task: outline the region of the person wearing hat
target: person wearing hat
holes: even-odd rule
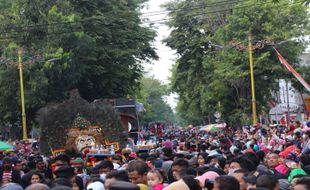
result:
[[[81,177],[83,181],[83,183],[85,186],[88,179],[89,179],[89,175],[87,173],[86,168],[84,168],[84,160],[81,158],[79,157],[74,160],[73,161],[73,166],[75,170],[74,171],[76,175],[77,176]]]
[[[187,185],[183,180],[179,180],[179,181],[174,182],[169,185],[162,190],[190,190],[190,189]]]
[[[270,175],[271,177],[272,173],[271,172],[263,170],[259,170],[258,168],[258,170],[251,172],[248,176],[244,176],[243,178],[244,180],[247,184],[247,188],[252,188],[256,187],[256,183],[258,178],[259,177],[263,175]]]
[[[67,166],[61,166],[63,167],[59,167],[54,173],[56,177],[56,180],[54,181],[63,179],[65,180],[69,180],[69,181],[71,184],[71,186],[76,185],[74,186],[78,186],[79,189],[84,186],[82,178],[78,176],[75,176],[74,169],[73,167]]]
[[[288,181],[291,185],[293,188],[296,184],[296,183],[301,177],[306,176],[307,176],[306,172],[301,168],[296,168],[292,170],[289,175],[288,179],[287,179]]]
[[[201,187],[204,188],[206,183],[204,182],[209,181],[215,182],[214,181],[218,176],[219,178],[219,174],[215,172],[211,171],[208,171],[206,172],[202,175],[195,178],[195,179],[199,181]]]
[[[98,181],[94,181],[96,182],[93,182],[86,186],[88,187],[85,189],[90,190],[105,190],[105,188],[102,182]]]

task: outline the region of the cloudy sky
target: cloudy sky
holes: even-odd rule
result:
[[[155,44],[159,58],[159,60],[154,62],[150,65],[145,66],[146,71],[148,71],[149,75],[161,81],[166,84],[169,83],[169,78],[171,74],[170,70],[175,61],[176,57],[175,52],[168,47],[163,44],[162,40],[168,36],[170,32],[168,27],[163,24],[156,22],[155,26],[158,36],[157,36]],[[167,19],[167,15],[157,11],[165,11],[160,6],[160,5],[170,1],[168,0],[150,0],[147,4],[147,8],[142,11],[144,13],[143,16],[149,18],[150,21],[157,21]],[[173,94],[165,98],[166,100],[172,108],[175,108],[177,95]]]

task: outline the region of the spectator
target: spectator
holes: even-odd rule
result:
[[[214,185],[213,190],[240,190],[240,186],[238,180],[231,176],[221,176],[217,178],[216,177]]]
[[[258,176],[256,183],[256,187],[261,187],[266,188],[270,190],[280,190],[279,184],[277,180],[274,176],[267,175],[263,175],[259,177]]]
[[[294,190],[309,190],[310,188],[310,177],[304,177],[300,178],[300,179],[296,181],[296,185],[294,186]]]
[[[49,190],[50,189],[47,185],[40,183],[35,183],[37,184],[33,184],[27,187],[25,190]]]
[[[12,183],[10,182],[21,184],[21,180],[20,173],[13,169],[12,162],[11,158],[7,157],[6,156],[3,160],[3,165],[0,169],[0,181],[1,185],[7,184],[8,183]]]
[[[145,162],[144,162],[140,160],[133,160],[128,163],[128,165],[127,169],[129,178],[132,183],[137,184],[147,184],[147,177],[148,167]]]
[[[106,177],[105,182],[104,180],[105,189],[109,189],[110,184],[115,181],[122,181],[129,182],[129,179],[127,171],[123,170],[119,170],[121,171],[113,171],[107,174]]]
[[[247,184],[244,180],[244,177],[248,175],[248,171],[244,169],[238,169],[234,171],[232,175],[234,177],[238,180],[240,186],[240,190],[247,190]]]

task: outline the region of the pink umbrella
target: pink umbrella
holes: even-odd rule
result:
[[[227,124],[225,123],[220,123],[222,124],[217,124],[216,127],[219,128],[223,128],[221,129],[226,128]]]

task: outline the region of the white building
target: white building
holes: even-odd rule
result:
[[[292,86],[291,82],[280,78],[279,83],[279,91],[275,93],[275,98],[277,102],[277,105],[270,110],[269,115],[269,116],[271,123],[279,123],[280,119],[286,118],[287,113],[295,120],[304,121],[305,119],[305,106],[303,96],[305,96],[298,91]],[[309,66],[310,68],[310,53],[307,53],[300,56],[300,64],[303,66]]]

